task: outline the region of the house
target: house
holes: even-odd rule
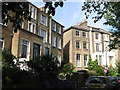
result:
[[[81,22],[76,25],[72,26],[69,28],[65,30],[64,29],[63,40],[63,47],[64,59],[66,62],[70,62],[74,65],[76,70],[86,69],[84,68],[88,66],[87,65],[89,59],[89,55],[91,56],[92,60],[96,60],[97,58],[98,62],[98,65],[104,66],[108,66],[111,67],[109,66],[115,67],[116,59],[115,54],[115,50],[109,51],[109,47],[108,47],[110,40],[110,33],[108,31],[102,30],[104,29],[88,26],[87,21],[83,21]]]
[[[1,28],[0,29],[0,49],[9,49],[13,55],[17,56],[15,57],[25,58],[29,60],[32,59],[36,58],[35,57],[47,54],[51,54],[51,53],[55,56],[56,56],[59,61],[61,61],[63,58],[63,49],[62,45],[63,39],[63,30],[64,26],[59,23],[52,18],[52,16],[48,15],[44,7],[39,8],[34,5],[33,4],[29,2],[29,12],[31,12],[31,21],[24,20],[22,23],[22,26],[20,30],[19,30],[15,33],[13,32],[12,23],[10,22],[9,21],[7,25],[0,24]],[[53,27],[55,27],[54,31],[53,28]]]

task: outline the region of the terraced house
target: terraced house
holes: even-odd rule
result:
[[[12,54],[16,56],[16,57],[25,58],[29,60],[41,55],[48,54],[49,54],[53,53],[58,59],[60,62],[63,58],[63,49],[62,45],[63,39],[63,27],[65,27],[53,19],[52,20],[52,16],[48,15],[44,7],[39,8],[34,5],[30,3],[29,4],[29,10],[31,13],[31,21],[24,20],[22,23],[22,27],[21,29],[16,32],[18,33],[13,33],[12,25],[9,21],[7,25],[2,25],[1,23],[0,34],[0,49],[9,49],[12,53]]]
[[[63,39],[64,55],[64,60],[66,60],[68,62],[74,63],[73,64],[76,68],[74,69],[78,70],[85,69],[85,68],[87,65],[89,59],[89,55],[91,56],[92,60],[96,60],[96,59],[98,60],[98,64],[102,66],[107,66],[111,67],[109,66],[115,67],[116,60],[119,58],[116,56],[116,50],[109,51],[109,47],[108,46],[110,42],[110,36],[109,32],[104,30],[100,28],[92,27],[87,25],[87,21],[83,21],[81,22],[76,25],[72,26],[69,28],[65,30],[64,31]]]

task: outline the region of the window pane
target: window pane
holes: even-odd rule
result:
[[[55,31],[56,31],[56,25],[54,21],[52,21],[52,30]]]
[[[81,66],[80,63],[81,65],[80,60],[80,54],[77,54],[76,57],[76,64],[78,67]]]
[[[3,39],[0,38],[0,53],[2,51],[3,47]]]
[[[61,26],[58,25],[58,33],[61,34]]]
[[[49,54],[49,48],[45,47],[45,54]]]
[[[45,25],[47,24],[46,19],[47,18],[43,15],[41,15],[41,23]]]
[[[80,41],[78,39],[76,42],[76,48],[80,48]]]
[[[84,66],[87,66],[87,55],[85,53],[84,58]]]
[[[35,44],[34,42],[33,47],[33,58],[37,58],[36,57],[40,56],[40,45],[39,44]]]
[[[56,37],[52,36],[52,46],[56,47]]]
[[[22,40],[21,43],[21,57],[23,58],[27,58],[28,54],[29,50],[28,52],[29,45],[29,41],[25,40]]]
[[[27,58],[27,46],[26,45],[22,45],[22,47],[21,58]]]
[[[96,33],[95,34],[95,39],[98,39],[98,35],[100,34]]]
[[[84,41],[83,44],[83,48],[86,49],[87,49],[87,42]]]
[[[86,32],[83,32],[83,37],[86,37]]]
[[[79,30],[76,30],[76,36],[80,36]]]
[[[61,39],[58,38],[58,48],[61,49]]]
[[[43,37],[43,41],[46,42],[47,42],[47,35],[45,34],[47,34],[45,30],[41,29],[40,34],[41,37]]]

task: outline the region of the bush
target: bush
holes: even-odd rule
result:
[[[104,76],[105,75],[104,71],[104,67],[101,66],[97,66],[92,69],[97,73],[98,76]]]
[[[97,60],[93,61],[92,60],[91,56],[89,55],[88,67],[85,68],[91,70],[98,65],[98,61]]]
[[[65,63],[67,64],[63,63],[61,66],[60,70],[60,74],[65,75],[63,76],[70,75],[71,75],[73,71],[74,68],[72,63]]]

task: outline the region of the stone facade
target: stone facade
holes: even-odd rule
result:
[[[1,23],[0,34],[1,40],[3,40],[3,44],[2,44],[4,49],[9,49],[12,53],[14,55],[17,57],[21,57],[24,58],[24,57],[28,59],[33,59],[34,57],[35,56],[47,54],[51,54],[52,53],[56,55],[56,57],[60,56],[59,60],[61,61],[63,58],[63,39],[63,27],[65,27],[53,19],[52,18],[51,16],[47,14],[45,9],[42,7],[43,8],[39,8],[34,5],[30,3],[29,4],[29,11],[32,11],[34,10],[34,13],[32,12],[31,17],[31,21],[24,20],[22,24],[22,28],[21,29],[16,32],[18,33],[13,33],[12,24],[10,22],[6,25],[2,25]],[[57,32],[53,32],[51,28],[52,28],[52,21],[55,21],[56,25],[58,25],[60,26],[61,34],[60,34]],[[56,36],[56,47],[52,47],[52,35]],[[58,43],[57,39],[59,38],[61,41],[62,42]],[[59,50],[58,47],[59,43],[61,47]],[[57,28],[56,29],[57,31]]]
[[[64,52],[63,50],[64,55],[64,59],[66,62],[70,62],[73,63],[74,66],[76,70],[85,69],[85,68],[87,65],[89,59],[89,55],[91,55],[92,59],[92,60],[96,60],[96,59],[98,60],[98,64],[102,66],[106,66],[106,65],[110,67],[110,66],[115,67],[116,59],[117,59],[119,55],[117,55],[117,58],[115,52],[117,50],[108,51],[109,47],[108,46],[110,41],[110,37],[109,32],[106,31],[100,28],[92,27],[87,25],[87,21],[82,21],[84,22],[81,22],[76,25],[72,26],[69,28],[65,30],[64,29],[63,40],[63,44]],[[87,49],[84,49],[86,48],[82,45],[85,45],[84,42],[87,42]],[[80,41],[80,45],[78,42],[76,41]],[[79,60],[79,64],[78,62]]]

